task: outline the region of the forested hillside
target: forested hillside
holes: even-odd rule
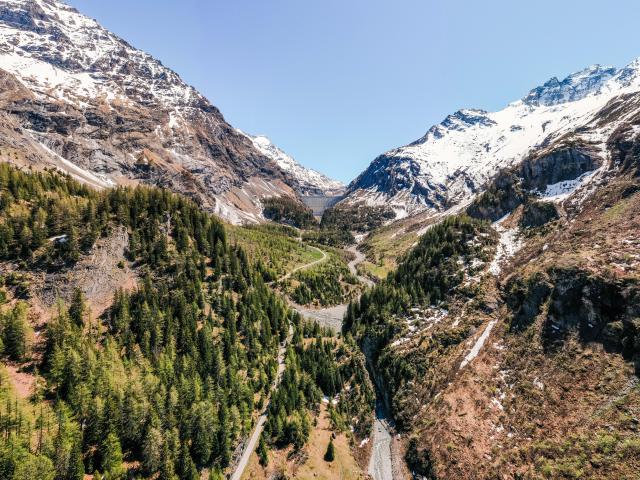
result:
[[[411,313],[412,308],[445,305],[450,298],[452,290],[460,286],[464,280],[474,276],[493,254],[493,242],[489,224],[463,216],[453,216],[428,230],[415,247],[402,258],[398,268],[371,290],[364,293],[360,299],[350,305],[345,318],[344,331],[353,333],[361,339],[366,338],[374,343],[376,351],[386,346],[392,338],[402,332],[405,317]]]
[[[327,253],[328,259],[313,267],[296,271],[290,278],[281,283],[281,288],[296,304],[326,307],[346,303],[357,297],[362,287],[357,277],[351,273],[345,261],[334,250]]]
[[[223,224],[188,199],[157,188],[120,188],[97,192],[55,173],[24,173],[0,163],[0,321],[5,380],[13,371],[30,378],[35,387],[31,395],[19,395],[11,381],[2,381],[0,478],[83,478],[84,472],[122,479],[127,473],[145,478],[196,479],[204,468],[215,478],[231,463],[236,444],[250,432],[257,410],[264,407],[277,370],[279,346],[293,329],[294,346],[303,333],[303,322],[265,284],[266,269],[249,262],[243,249],[229,244]],[[92,312],[91,294],[76,286],[70,298],[59,299],[49,313],[38,307],[43,277],[71,271],[91,255],[96,244],[124,228],[129,238],[126,254],[116,267],[135,272],[139,281],[133,287],[115,290],[112,303],[99,317]],[[319,348],[315,354],[328,368],[320,377],[301,350],[303,362],[294,362],[290,347],[283,389],[275,398],[287,407],[277,417],[286,424],[285,436],[270,430],[279,443],[295,443],[299,449],[307,440],[299,420],[312,417],[323,391],[333,396],[351,375],[336,364],[331,348]],[[287,378],[295,374],[307,379],[289,391]],[[300,389],[307,393],[304,401],[285,400]],[[358,404],[366,416],[370,395]]]
[[[272,221],[303,229],[315,227],[317,224],[312,211],[299,201],[295,199],[284,197],[267,198],[263,202],[263,213],[264,217]]]

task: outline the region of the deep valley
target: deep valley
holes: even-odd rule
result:
[[[620,68],[592,66],[561,79],[553,78],[497,112],[463,108],[432,127],[417,141],[379,155],[348,186],[305,167],[263,135],[253,136],[231,126],[212,103],[163,64],[59,0],[0,0],[0,480],[160,479],[538,479],[635,479],[640,467],[640,59]]]

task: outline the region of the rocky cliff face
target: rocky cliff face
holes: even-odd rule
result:
[[[293,196],[303,191],[300,181],[255,147],[252,141],[227,123],[218,109],[194,89],[183,82],[178,75],[147,54],[135,48],[70,7],[56,0],[1,0],[0,8],[0,113],[3,117],[0,157],[27,166],[54,166],[96,186],[141,182],[167,187],[195,198],[206,208],[234,222],[257,221],[261,218],[260,198],[275,196]]]
[[[562,182],[576,180],[584,174],[596,170],[602,166],[602,160],[594,150],[575,148],[563,148],[559,146],[550,152],[525,158],[519,168],[520,173],[526,189],[544,192],[548,186]]]

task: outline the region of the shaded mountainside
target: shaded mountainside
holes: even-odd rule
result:
[[[634,478],[640,465],[640,437],[637,430],[640,411],[640,329],[638,303],[640,292],[640,179],[635,116],[629,114],[627,122],[608,136],[605,151],[596,156],[589,146],[566,137],[560,146],[528,155],[522,163],[500,173],[466,209],[475,218],[452,216],[425,230],[415,247],[399,259],[398,269],[349,307],[344,329],[355,335],[368,355],[393,417],[404,438],[407,462],[414,473],[429,478]]]
[[[19,165],[34,166],[55,166],[92,185],[105,187],[115,184],[143,183],[167,187],[196,199],[202,206],[233,222],[261,220],[260,198],[276,196],[295,196],[315,186],[314,179],[302,179],[258,149],[251,140],[227,123],[218,109],[194,89],[183,82],[178,75],[147,54],[138,50],[65,4],[56,0],[3,0],[0,4],[0,113],[2,117],[0,157]]]

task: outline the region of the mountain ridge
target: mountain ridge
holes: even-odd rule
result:
[[[606,107],[617,99],[632,97],[640,90],[640,61],[636,59],[620,69],[595,65],[569,75],[561,81],[554,77],[532,90],[522,98],[495,112],[470,108],[460,109],[432,127],[418,140],[380,155],[349,185],[344,203],[362,203],[391,206],[399,218],[427,211],[441,212],[464,201],[482,191],[484,187],[500,169],[513,167],[529,156],[562,144],[568,135],[573,137],[573,141],[590,146],[596,155],[607,158],[606,138],[623,122],[625,118],[605,118]],[[632,100],[627,98],[627,104],[634,109]]]
[[[341,181],[334,180],[323,174],[313,169],[305,167],[299,163],[290,155],[273,143],[268,136],[262,134],[256,135],[252,135],[237,129],[242,134],[249,138],[257,149],[266,156],[272,160],[281,168],[288,173],[300,183],[300,190],[303,195],[335,195],[344,191],[345,186]]]
[[[55,0],[3,0],[0,4],[0,69],[4,70],[2,106],[5,124],[14,126],[3,132],[9,150],[18,147],[29,152],[17,160],[5,152],[0,155],[23,166],[52,166],[70,172],[83,181],[91,177],[93,186],[106,187],[116,184],[143,183],[167,187],[196,199],[207,209],[235,223],[263,221],[261,199],[274,196],[296,197],[314,182],[308,178],[304,185],[257,148],[250,140],[228,124],[219,110],[177,74],[147,53],[139,50],[66,4]]]

